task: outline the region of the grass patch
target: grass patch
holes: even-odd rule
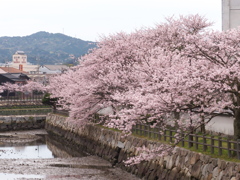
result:
[[[213,158],[218,158],[222,160],[233,162],[240,163],[240,159],[239,161],[235,155],[233,158],[233,153],[231,150],[231,157],[229,157],[229,155],[230,151],[226,150],[229,146],[229,142],[234,142],[229,137],[225,137],[213,136],[209,134],[203,134],[199,132],[199,133],[194,134],[193,138],[192,147],[189,147],[189,143],[185,141],[189,141],[189,137],[184,137],[185,142],[183,146],[182,141],[177,144],[177,146],[185,149],[206,155],[208,155]],[[166,144],[172,145],[174,138],[173,138],[175,134],[174,130],[170,131],[165,131],[164,133],[164,137],[162,134],[161,139],[159,135],[158,136],[159,129],[158,129],[147,127],[147,128],[143,126],[139,128],[144,129],[150,131],[148,132],[143,132],[140,134],[141,130],[134,130],[132,134],[132,135],[136,137],[141,138],[148,140],[159,142]],[[119,130],[115,129],[106,127],[101,125],[96,125],[102,128],[107,129],[118,132],[122,132]],[[233,145],[232,143],[230,149],[234,149]],[[218,139],[220,138],[221,142],[219,145]],[[219,146],[224,149],[219,150]],[[199,143],[196,145],[195,141]],[[210,147],[210,145],[212,145],[215,147]]]
[[[182,141],[177,144],[178,147],[180,147],[196,152],[211,156],[213,158],[217,158],[228,161],[235,162],[240,162],[237,158],[235,154],[234,156],[232,151],[230,150],[234,148],[233,140],[228,137],[218,136],[213,136],[209,134],[195,133],[197,134],[192,134],[192,138],[189,138],[189,136],[184,137],[184,144]],[[158,135],[159,129],[151,128],[144,125],[138,127],[138,129],[133,131],[134,136],[146,139],[163,143],[166,143],[170,145],[174,142],[174,137],[175,133],[174,130],[164,131],[163,135],[161,137]],[[186,141],[190,141],[190,147],[188,142]],[[229,150],[231,151],[227,150],[227,149],[231,149]]]
[[[42,115],[46,114],[50,112],[52,112],[52,108],[22,108],[16,109],[18,108],[13,108],[11,109],[0,109],[0,115],[4,116],[19,115]]]
[[[37,109],[42,108],[53,108],[51,106],[47,105],[14,105],[10,106],[11,105],[7,106],[0,106],[0,110],[5,110],[20,109],[32,109],[39,108]]]

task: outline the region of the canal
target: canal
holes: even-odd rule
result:
[[[64,141],[56,137],[49,136],[44,129],[40,130],[18,131],[4,132],[0,133],[0,179],[6,180],[19,179],[17,180],[36,179],[53,179],[70,180],[74,179],[91,180],[137,180],[138,178],[118,168],[114,167],[108,162],[96,156],[89,155],[88,153],[76,150],[72,147],[64,146]]]

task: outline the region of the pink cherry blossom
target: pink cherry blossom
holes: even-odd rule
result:
[[[234,129],[235,138],[240,139],[240,60],[240,28],[222,32],[216,32],[209,29],[210,23],[204,18],[198,15],[190,15],[177,18],[168,18],[166,23],[159,24],[154,28],[144,28],[129,34],[121,32],[102,39],[98,44],[98,48],[92,50],[80,60],[79,65],[62,74],[51,78],[49,86],[43,88],[35,84],[20,87],[33,90],[35,86],[51,93],[52,97],[58,98],[58,105],[63,109],[69,110],[70,114],[69,120],[75,123],[80,127],[84,125],[95,121],[95,114],[103,107],[112,106],[115,113],[101,116],[105,126],[119,129],[126,134],[131,134],[133,125],[141,123],[161,126],[163,130],[170,126],[176,127],[179,134],[175,134],[176,142],[170,147],[162,146],[151,149],[143,148],[138,150],[144,152],[138,156],[127,161],[133,164],[149,158],[163,155],[181,141],[180,132],[192,132],[206,123],[215,116],[221,114],[227,114],[235,118]]]

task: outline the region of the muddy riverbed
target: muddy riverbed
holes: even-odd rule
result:
[[[95,156],[92,156],[83,152],[75,151],[68,147],[59,147],[60,142],[48,136],[46,130],[35,130],[31,131],[16,131],[0,133],[0,180],[23,179],[27,180],[42,179],[51,179],[72,180],[76,179],[89,180],[137,180],[138,178],[118,168],[114,167],[107,161]]]

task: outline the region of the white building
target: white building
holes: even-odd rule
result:
[[[69,67],[65,65],[41,65],[43,66],[37,65],[32,65],[32,64],[27,62],[27,55],[23,52],[25,51],[17,51],[12,57],[12,62],[6,64],[2,64],[2,67],[5,67],[5,71],[10,71],[11,68],[24,72],[28,74],[36,75],[43,74],[59,74],[69,69]],[[0,72],[1,74],[1,70],[0,68]]]
[[[19,64],[23,64],[27,63],[27,55],[23,52],[25,51],[17,51],[12,57],[12,62],[15,63]]]
[[[222,30],[224,31],[230,29],[235,28],[239,26],[240,26],[240,0],[222,0]]]
[[[69,69],[69,67],[65,65],[44,65],[39,67],[39,72],[45,74],[59,74],[64,72],[65,71]]]
[[[12,67],[18,69],[22,71],[25,71],[30,74],[34,74],[38,73],[39,67],[39,65],[33,65],[27,62],[27,55],[23,52],[25,51],[17,51],[12,57],[12,62],[7,65],[7,66]]]

